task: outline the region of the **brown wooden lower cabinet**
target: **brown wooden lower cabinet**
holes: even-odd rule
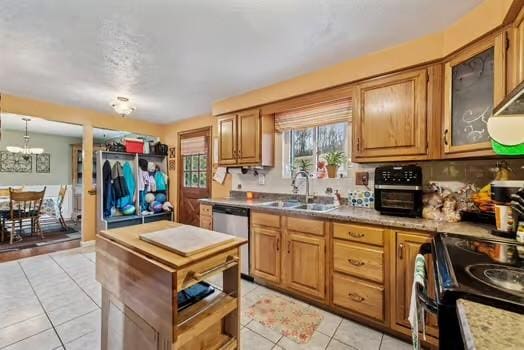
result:
[[[347,309],[373,318],[380,321],[384,321],[384,288],[383,286],[341,274],[335,273],[333,276],[333,304]]]
[[[324,306],[328,310],[361,320],[368,320],[370,324],[385,330],[389,329],[397,334],[404,334],[407,341],[412,334],[408,320],[415,258],[422,243],[431,242],[432,235],[428,233],[391,230],[381,226],[332,222],[300,217],[290,217],[252,211],[251,224],[251,259],[252,273],[256,279],[296,296],[302,296]],[[427,342],[434,348],[438,343],[438,325],[435,315],[429,315],[426,328]],[[428,288],[430,296],[434,297],[435,285],[432,261],[427,261],[429,283]]]
[[[392,315],[391,327],[395,330],[402,332],[406,334],[411,334],[410,325],[408,320],[413,278],[415,258],[419,251],[420,246],[424,243],[431,242],[432,236],[428,234],[399,231],[395,233],[396,237],[395,258],[395,276],[396,286],[392,290],[393,299],[391,307]],[[428,318],[426,329],[426,334],[430,335],[429,340],[430,343],[436,343],[438,335],[438,325],[436,317],[430,314]],[[432,261],[427,261],[429,286],[427,288],[430,296],[434,298],[435,284]]]
[[[312,236],[304,234],[287,232],[286,239],[285,264],[285,280],[286,286],[299,292],[308,295],[321,299],[325,299],[326,269],[325,238]]]
[[[256,227],[252,227],[251,234],[251,272],[254,276],[259,277],[272,282],[280,283],[281,277],[281,233],[278,229]]]
[[[212,230],[213,226],[212,211],[212,205],[200,204],[200,227],[207,229]]]

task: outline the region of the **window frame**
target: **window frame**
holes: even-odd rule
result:
[[[348,175],[349,167],[351,160],[351,130],[352,124],[350,120],[346,122],[340,122],[314,126],[301,129],[295,128],[283,131],[281,136],[282,148],[282,178],[287,179],[293,177],[295,173],[293,168],[296,158],[293,153],[293,133],[302,130],[313,129],[312,141],[313,147],[313,169],[309,171],[311,178],[317,178],[317,165],[320,158],[320,154],[318,141],[319,137],[319,129],[327,126],[339,124],[345,124],[344,153],[346,157],[346,161],[342,169],[337,172],[337,179],[341,174],[343,178]]]

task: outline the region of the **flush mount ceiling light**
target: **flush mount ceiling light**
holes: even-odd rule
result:
[[[133,105],[132,105],[128,98],[118,96],[115,100],[111,102],[111,107],[119,114],[123,117],[124,117],[132,113],[137,108]]]
[[[23,138],[24,139],[23,143],[24,143],[23,147],[13,146],[8,146],[7,145],[6,150],[12,153],[20,153],[23,155],[24,159],[28,159],[32,154],[40,154],[44,152],[44,148],[31,148],[29,147],[30,137],[28,134],[28,122],[32,119],[28,118],[22,118],[22,119],[25,123],[25,134]]]

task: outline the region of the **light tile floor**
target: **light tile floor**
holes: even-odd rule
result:
[[[96,350],[100,348],[101,289],[95,278],[95,258],[94,247],[84,247],[0,264],[0,349],[11,350],[51,350],[58,349],[77,350]],[[241,348],[247,350],[283,349],[292,350],[296,349],[361,350],[395,350],[410,349],[411,345],[356,323],[316,308],[323,316],[323,320],[309,343],[304,345],[298,345],[291,340],[251,319],[242,312],[241,323]],[[258,285],[242,280],[241,305],[246,307],[252,305],[264,294],[276,294],[294,301],[294,299]],[[211,282],[221,285],[221,278],[216,278]],[[308,307],[315,308],[296,300]]]

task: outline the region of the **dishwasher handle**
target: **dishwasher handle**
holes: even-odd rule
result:
[[[213,208],[213,213],[220,213],[230,215],[238,216],[249,217],[249,210],[250,209],[231,206],[218,205],[214,205]]]

